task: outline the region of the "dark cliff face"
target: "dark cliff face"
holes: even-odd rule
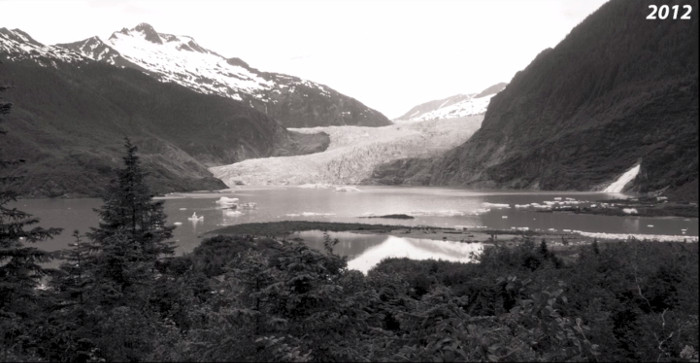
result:
[[[390,125],[391,121],[379,112],[368,107],[357,100],[342,94],[328,87],[319,88],[314,84],[303,83],[300,79],[292,77],[282,77],[274,74],[262,73],[263,78],[270,79],[281,85],[289,85],[280,91],[276,89],[266,95],[269,101],[265,102],[255,99],[251,99],[252,104],[257,110],[265,113],[287,127],[340,126],[344,125],[365,126],[383,126]]]
[[[698,167],[698,20],[697,1],[693,2],[692,20],[645,20],[648,13],[647,1],[612,0],[582,22],[556,48],[544,50],[525,70],[518,73],[506,88],[492,99],[481,128],[471,139],[436,162],[430,184],[556,190],[592,190],[610,182],[640,161],[641,170],[631,189],[640,192],[665,191],[669,194],[681,193],[683,198],[698,200],[696,188]],[[685,4],[689,2],[678,1],[669,4]]]
[[[2,126],[9,131],[3,138],[2,158],[22,158],[26,160],[19,170],[25,177],[20,193],[33,196],[97,196],[113,176],[113,168],[120,167],[123,139],[126,135],[138,146],[154,191],[160,193],[175,191],[225,188],[224,184],[209,173],[207,166],[231,163],[248,158],[313,152],[324,149],[328,141],[328,135],[298,135],[287,131],[274,120],[240,102],[216,96],[200,94],[175,84],[162,83],[135,70],[119,68],[97,62],[69,63],[56,62],[56,67],[44,67],[31,60],[4,60],[0,66],[0,82],[12,86],[2,96],[15,105]]]

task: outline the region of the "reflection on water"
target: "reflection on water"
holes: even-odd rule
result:
[[[425,260],[429,259],[450,261],[455,262],[471,262],[476,260],[483,250],[483,245],[480,243],[472,243],[470,244],[458,242],[408,238],[389,236],[385,241],[364,251],[362,254],[348,261],[348,268],[359,270],[365,273],[370,269],[386,258],[396,257],[400,258],[404,257],[414,260]]]
[[[329,232],[329,238],[338,238],[339,242],[334,248],[334,253],[348,257],[348,268],[358,270],[365,273],[384,259],[391,258],[408,258],[414,260],[426,260],[430,259],[464,263],[474,262],[483,251],[484,246],[480,243],[467,243],[426,239],[407,238],[394,236],[346,232]],[[301,238],[308,245],[319,250],[323,250],[323,231],[305,231],[304,232],[294,233],[292,238]]]
[[[174,232],[178,255],[192,251],[200,242],[203,233],[228,225],[287,220],[302,220],[420,226],[425,225],[442,227],[475,226],[502,229],[525,227],[544,230],[555,229],[559,231],[566,229],[592,232],[698,236],[698,218],[684,218],[588,215],[568,213],[541,213],[531,209],[522,209],[522,205],[541,205],[557,202],[577,203],[583,201],[595,201],[619,196],[600,193],[548,192],[478,192],[458,189],[426,187],[359,186],[357,192],[337,192],[333,189],[306,189],[295,187],[268,187],[264,188],[244,187],[220,193],[188,193],[164,198],[168,223],[179,224]],[[42,248],[50,250],[65,249],[72,240],[71,235],[76,228],[84,233],[98,224],[98,218],[93,209],[101,205],[100,199],[24,199],[13,205],[40,218],[42,227],[61,227],[65,229],[61,236],[39,245]],[[385,219],[360,219],[365,215],[408,214],[416,218],[407,220]],[[193,224],[189,219],[194,212],[204,219]],[[223,196],[228,203],[217,203]]]

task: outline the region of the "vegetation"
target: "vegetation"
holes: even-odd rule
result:
[[[294,231],[319,230],[336,232],[341,231],[370,231],[379,232],[390,231],[396,229],[406,229],[406,226],[385,225],[375,224],[345,223],[333,222],[300,221],[282,221],[278,222],[254,223],[239,224],[228,226],[208,232],[209,235],[247,235],[270,236],[282,236]]]
[[[414,219],[414,217],[409,215],[403,214],[390,214],[386,215],[377,216],[359,217],[362,218],[374,218],[393,219]]]
[[[31,288],[39,276],[28,273],[23,280],[7,277],[11,264],[2,264],[3,303],[0,307],[3,343],[0,347],[2,361],[48,360],[55,361],[419,361],[431,360],[548,361],[578,360],[597,361],[698,361],[698,244],[662,243],[633,241],[572,247],[565,261],[550,251],[545,242],[526,235],[515,247],[496,246],[486,249],[478,264],[463,264],[438,261],[385,260],[366,274],[347,269],[345,259],[332,253],[336,240],[326,238],[324,251],[315,250],[300,242],[253,235],[263,230],[263,224],[249,224],[225,230],[236,235],[208,237],[191,254],[172,258],[171,234],[160,202],[153,202],[135,148],[127,138],[124,165],[104,195],[100,225],[84,236],[75,231],[75,243],[63,255],[64,263],[53,273],[46,289]],[[395,226],[285,221],[273,224],[273,230],[286,231],[295,229],[356,230],[362,228],[386,230]]]
[[[34,357],[28,350],[25,334],[36,317],[33,313],[40,308],[35,298],[36,290],[40,280],[48,272],[39,264],[49,261],[52,257],[50,253],[26,244],[40,242],[60,233],[60,229],[35,227],[39,221],[28,214],[8,205],[16,200],[17,195],[12,188],[22,179],[13,170],[24,160],[6,160],[0,157],[0,344],[3,348],[0,352],[0,360],[20,360]],[[9,113],[12,105],[0,99],[0,121]],[[0,86],[0,91],[4,91],[7,87]],[[6,132],[0,128],[0,136]]]

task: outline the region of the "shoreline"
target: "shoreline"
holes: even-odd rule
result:
[[[410,238],[440,240],[467,243],[478,243],[499,244],[519,241],[527,237],[533,238],[538,242],[545,240],[548,244],[565,246],[591,243],[595,240],[600,242],[611,241],[627,241],[630,237],[636,240],[648,240],[664,242],[693,243],[698,243],[698,236],[670,235],[645,235],[630,233],[621,233],[617,234],[600,232],[568,231],[501,230],[478,228],[465,228],[460,230],[452,228],[428,226],[411,226],[352,223],[318,222],[314,221],[282,221],[278,222],[267,222],[240,224],[221,228],[206,232],[201,236],[205,238],[220,235],[250,235],[267,236],[283,238],[295,232],[316,230],[334,232],[348,232],[360,234],[375,234]]]

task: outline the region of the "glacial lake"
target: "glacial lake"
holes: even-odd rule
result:
[[[164,200],[169,223],[178,225],[174,233],[178,255],[192,251],[199,243],[203,233],[232,224],[289,220],[305,220],[418,226],[423,225],[442,227],[485,227],[499,229],[524,228],[546,230],[552,229],[623,234],[698,236],[698,218],[665,217],[608,216],[567,213],[544,213],[522,207],[527,204],[544,205],[548,203],[591,204],[607,199],[620,198],[618,194],[567,192],[489,192],[458,189],[427,187],[362,186],[342,188],[286,187],[243,187],[224,191],[204,193],[179,193],[160,198]],[[93,210],[101,205],[101,199],[84,198],[80,199],[22,199],[12,205],[39,218],[41,227],[60,227],[65,229],[61,235],[38,246],[47,250],[65,249],[72,240],[71,233],[77,229],[83,234],[98,223],[98,216]],[[357,236],[333,234],[343,242],[335,248],[337,252],[350,258],[358,256],[368,249],[380,246],[390,237],[361,235]],[[427,241],[405,239],[392,242],[393,249],[425,250]],[[217,202],[221,197],[238,198],[238,203],[255,203],[248,208],[231,209]],[[413,215],[416,219],[400,219],[360,218],[372,215],[403,214]],[[441,241],[434,241],[447,249],[438,253],[456,256],[470,251],[451,250]],[[204,218],[197,221],[187,220],[194,213]]]

